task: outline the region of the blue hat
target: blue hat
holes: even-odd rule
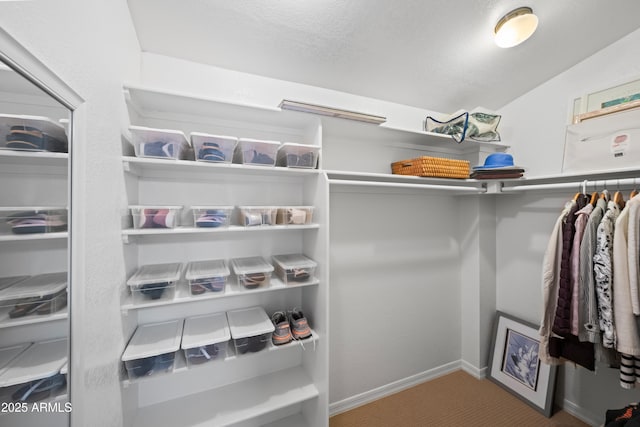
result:
[[[474,166],[472,170],[482,170],[505,169],[509,169],[520,168],[516,166],[515,167],[512,155],[505,153],[492,153],[487,156],[485,160],[484,165],[478,166]]]

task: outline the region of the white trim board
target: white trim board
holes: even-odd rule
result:
[[[371,390],[330,404],[329,411],[330,416],[336,415],[396,393],[425,382],[461,369],[461,361],[454,361],[436,368],[425,371]]]
[[[356,408],[415,386],[461,369],[471,375],[478,379],[484,379],[487,375],[488,367],[478,368],[463,360],[458,360],[393,382],[342,400],[337,402],[330,403],[329,408],[329,415],[330,417]],[[566,399],[562,401],[561,409],[591,426],[596,426],[601,425],[600,417],[592,413],[587,409],[581,407]]]

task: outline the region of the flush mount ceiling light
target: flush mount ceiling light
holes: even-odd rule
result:
[[[496,45],[503,48],[507,48],[515,46],[527,40],[536,30],[538,23],[538,18],[533,13],[532,9],[528,7],[520,7],[508,13],[500,19],[494,29]]]

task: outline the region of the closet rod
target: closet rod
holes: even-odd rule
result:
[[[581,188],[585,185],[592,187],[595,186],[599,189],[606,188],[612,189],[614,190],[621,186],[633,186],[640,183],[640,179],[636,178],[628,178],[624,179],[594,180],[587,180],[561,183],[521,185],[502,187],[500,192],[513,192],[533,190],[565,189],[576,189]]]
[[[364,181],[354,180],[341,180],[329,179],[329,184],[340,185],[360,186],[381,187],[408,188],[430,190],[441,190],[472,193],[482,193],[486,192],[486,188],[474,187],[464,187],[430,184],[397,183],[389,182]]]

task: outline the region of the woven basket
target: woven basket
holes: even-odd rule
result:
[[[392,174],[407,175],[425,177],[433,177],[448,178],[467,179],[470,175],[470,162],[462,160],[422,156],[417,158],[398,161],[391,164]]]

